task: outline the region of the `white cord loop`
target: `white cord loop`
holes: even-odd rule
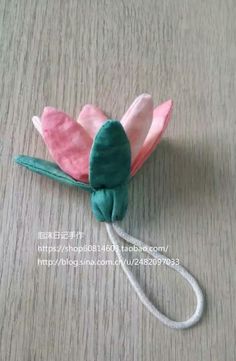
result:
[[[189,328],[196,324],[201,318],[203,313],[204,307],[204,298],[203,293],[198,283],[195,279],[183,266],[171,263],[173,262],[165,262],[165,265],[173,269],[179,273],[191,286],[196,296],[197,302],[196,310],[190,318],[185,321],[175,321],[170,319],[158,310],[147,297],[136,279],[133,274],[125,263],[124,258],[120,249],[117,235],[129,243],[140,248],[142,250],[149,254],[154,258],[160,260],[170,261],[170,259],[162,254],[156,251],[151,251],[144,242],[129,235],[120,227],[115,223],[106,223],[107,232],[111,241],[114,246],[117,256],[122,266],[123,270],[128,278],[131,284],[144,306],[160,321],[167,326],[174,329],[184,329]]]

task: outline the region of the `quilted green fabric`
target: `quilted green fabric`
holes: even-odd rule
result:
[[[131,160],[130,151],[130,144],[122,125],[117,120],[107,120],[100,129],[95,138],[90,155],[90,168],[89,181],[93,189],[108,188],[113,188],[125,182],[127,182],[130,174],[130,164]]]
[[[78,187],[89,192],[93,192],[89,184],[82,183],[75,180],[68,175],[63,172],[56,164],[48,161],[37,158],[21,155],[18,156],[14,158],[14,159],[17,164],[21,165],[34,172],[39,174],[44,175],[52,179],[65,184]]]
[[[108,120],[100,129],[95,138],[90,155],[90,172],[89,176],[90,184],[93,190],[91,198],[91,203],[93,212],[96,218],[100,221],[112,222],[123,218],[127,209],[128,201],[128,183],[130,175],[131,161],[131,157],[130,144],[125,132],[120,122],[113,120]]]

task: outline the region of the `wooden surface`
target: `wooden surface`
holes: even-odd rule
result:
[[[84,360],[88,361],[169,360],[223,360],[232,361],[236,359],[235,350],[235,255],[236,214],[235,207],[235,168],[236,30],[236,9],[234,0],[190,0],[75,1],[0,0],[0,46],[1,174],[0,347],[0,359],[4,361],[23,360]],[[170,330],[154,319],[141,304],[119,266],[39,266],[38,259],[55,259],[59,256],[53,252],[49,255],[38,251],[38,245],[105,245],[110,243],[104,225],[97,222],[91,214],[88,194],[56,183],[20,168],[12,162],[13,155],[24,154],[50,159],[43,143],[31,124],[32,115],[41,113],[44,105],[52,105],[75,115],[84,103],[95,103],[115,118],[120,118],[135,96],[143,92],[151,93],[156,103],[172,98],[175,104],[172,121],[161,144],[130,185],[128,214],[122,223],[125,229],[134,235],[143,237],[151,245],[169,245],[168,255],[179,259],[196,276],[206,293],[207,307],[202,322],[192,329],[182,332]],[[179,320],[187,318],[194,309],[194,296],[183,280],[164,267],[135,266],[131,268],[154,303],[170,316]],[[38,232],[79,231],[84,233],[82,240],[40,240]],[[115,260],[113,252],[98,252],[88,253],[58,255],[75,260]],[[137,256],[132,252],[128,257]]]

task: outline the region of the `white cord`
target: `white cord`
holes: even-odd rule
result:
[[[201,318],[203,313],[204,307],[204,298],[203,293],[198,283],[192,275],[182,266],[177,264],[173,264],[169,258],[158,252],[149,250],[149,247],[142,241],[133,237],[128,234],[120,227],[115,223],[106,223],[106,226],[109,237],[114,247],[122,267],[130,282],[141,301],[148,310],[159,320],[164,324],[169,327],[175,329],[184,329],[189,328],[196,324]],[[164,264],[178,272],[191,286],[196,296],[197,302],[196,309],[194,313],[190,318],[185,321],[175,321],[170,319],[158,310],[147,297],[138,282],[129,268],[125,262],[124,258],[120,249],[117,235],[129,243],[138,247],[146,252],[156,259],[171,262],[164,262]]]

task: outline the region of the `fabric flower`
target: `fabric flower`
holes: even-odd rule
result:
[[[154,109],[151,95],[143,94],[135,99],[120,121],[111,120],[99,109],[92,105],[84,105],[76,121],[63,112],[51,107],[45,107],[40,118],[35,116],[32,119],[34,125],[41,135],[50,153],[56,164],[27,156],[17,156],[16,162],[36,172],[68,184],[76,185],[93,193],[92,200],[92,208],[99,197],[98,204],[109,202],[110,208],[105,216],[103,208],[101,216],[95,213],[98,220],[122,219],[127,207],[127,191],[119,190],[127,187],[128,180],[139,170],[158,144],[169,121],[173,102],[169,100]],[[114,202],[119,202],[123,191],[123,199],[118,207],[123,209],[114,212]],[[101,201],[101,194],[105,195]]]

